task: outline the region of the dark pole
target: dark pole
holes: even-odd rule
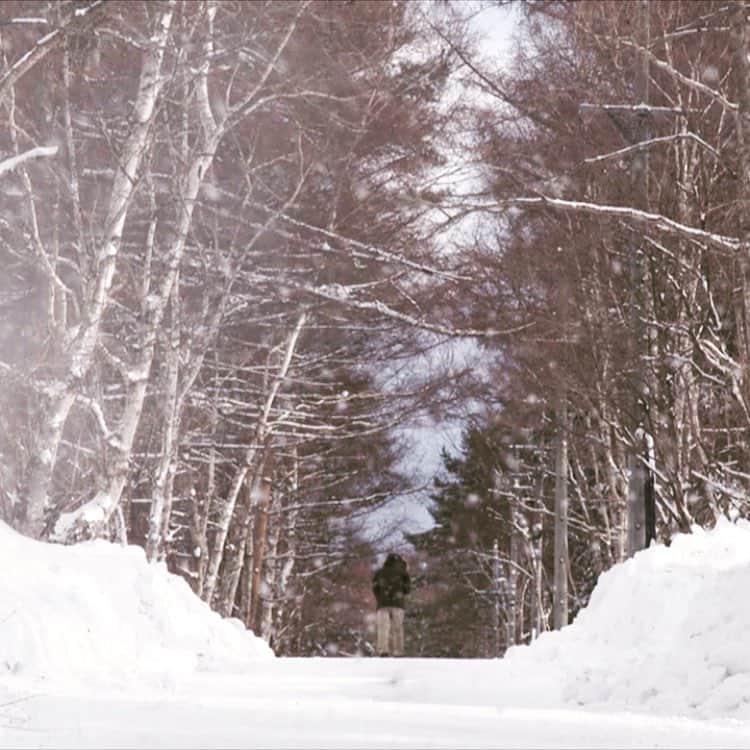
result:
[[[650,450],[647,439],[648,401],[648,390],[645,364],[648,351],[648,339],[645,321],[644,287],[645,257],[643,246],[640,241],[630,254],[632,348],[631,368],[633,444],[630,456],[628,495],[628,553],[631,557],[635,552],[646,547],[655,534],[655,512]],[[645,49],[639,55],[636,72],[635,89],[636,103],[645,105],[643,110],[637,114],[636,143],[642,143],[649,138],[648,102],[649,96],[649,59],[646,50],[650,35],[649,0],[638,0],[638,27],[640,35],[639,44]],[[631,176],[635,208],[648,210],[648,147],[642,147],[636,151],[632,161]]]

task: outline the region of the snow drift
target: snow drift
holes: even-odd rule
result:
[[[653,546],[601,575],[588,607],[579,613],[573,624],[559,632],[543,634],[532,646],[510,649],[502,665],[518,674],[543,670],[554,671],[562,700],[580,705],[709,717],[717,716],[750,717],[750,523],[721,521],[710,532],[696,527],[693,534],[676,536],[670,547]]]
[[[141,547],[124,547],[98,540],[73,546],[49,545],[23,537],[0,521],[0,657],[0,671],[37,681],[82,681],[89,685],[126,686],[138,681],[164,686],[194,671],[241,671],[258,659],[273,656],[267,644],[245,629],[240,621],[222,618],[201,601],[182,578],[169,573],[164,565],[149,565]]]

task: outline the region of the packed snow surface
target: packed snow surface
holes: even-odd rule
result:
[[[750,649],[746,642],[750,628],[750,524],[722,522],[714,529],[677,537],[670,547],[655,546],[602,575],[590,603],[567,629],[543,635],[530,647],[516,647],[502,660],[390,659],[345,658],[275,659],[266,645],[235,621],[221,619],[194,596],[185,582],[146,562],[141,550],[97,542],[68,548],[29,541],[0,524],[0,602],[0,747],[377,747],[516,747],[750,747]]]

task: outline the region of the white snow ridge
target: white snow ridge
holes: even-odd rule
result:
[[[97,540],[73,546],[46,544],[27,539],[0,521],[0,619],[0,670],[33,681],[75,682],[123,687],[138,682],[165,684],[192,671],[216,669],[230,664],[237,670],[250,661],[273,656],[268,646],[235,620],[222,619],[192,592],[184,580],[167,572],[164,565],[148,565],[142,547],[124,547]]]
[[[708,717],[723,716],[750,718],[750,596],[750,524],[746,521],[730,522],[722,519],[710,532],[695,526],[692,534],[677,536],[669,548],[657,544],[601,575],[588,607],[580,612],[574,623],[560,632],[543,634],[533,646],[512,648],[505,660],[509,667],[537,670],[552,664],[558,672],[564,700],[581,705]]]

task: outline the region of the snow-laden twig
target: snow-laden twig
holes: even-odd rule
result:
[[[27,161],[37,158],[56,155],[59,147],[55,146],[44,147],[40,146],[31,149],[21,154],[7,158],[0,162],[0,176],[15,169],[19,166]]]
[[[675,221],[661,214],[657,214],[626,206],[619,206],[561,199],[543,195],[531,197],[519,197],[506,199],[486,206],[486,210],[492,211],[494,207],[549,207],[566,211],[613,216],[629,219],[639,224],[650,226],[670,234],[703,242],[719,249],[735,251],[739,249],[741,244],[738,238],[710,232]]]
[[[64,40],[66,33],[79,26],[87,23],[91,14],[105,6],[104,0],[96,0],[86,7],[76,9],[74,16],[66,24],[51,31],[36,42],[31,48],[9,67],[0,79],[0,99],[8,89],[36,64],[42,60],[49,52]]]
[[[1,24],[4,25],[34,24],[40,24],[45,25],[48,23],[47,19],[40,17],[19,17],[11,19],[10,21]]]
[[[679,107],[675,107],[651,105],[645,103],[605,104],[600,104],[584,102],[579,105],[579,109],[585,111],[624,112],[642,115],[651,114],[666,114],[670,115],[679,114],[684,114],[686,111]]]
[[[623,44],[637,50],[638,52],[647,54],[649,58],[649,62],[655,67],[664,71],[683,84],[700,92],[708,96],[728,109],[737,111],[738,107],[737,103],[729,100],[718,91],[698,80],[692,78],[682,73],[672,65],[658,57],[653,51],[640,45],[628,40],[623,40]]]
[[[97,420],[98,425],[105,440],[110,446],[115,448],[119,447],[119,442],[115,433],[111,430],[107,424],[106,419],[100,404],[96,401],[81,394],[77,394],[77,400],[88,407]]]
[[[624,156],[650,146],[685,139],[691,140],[697,143],[715,157],[720,158],[719,152],[704,140],[697,135],[691,132],[674,134],[667,136],[651,138],[615,151],[584,159],[584,163],[595,163]]]
[[[709,484],[713,487],[734,500],[737,500],[743,503],[747,502],[747,494],[744,490],[733,488],[696,470],[691,470],[691,475]]]
[[[505,337],[533,327],[533,323],[522,324],[508,329],[466,329],[449,326],[423,318],[418,318],[403,312],[396,310],[380,300],[371,301],[358,299],[354,296],[353,288],[337,284],[333,290],[330,285],[315,286],[289,281],[288,285],[325,299],[338,302],[357,309],[368,310],[373,310],[388,318],[396,320],[409,326],[455,338],[490,338]]]

